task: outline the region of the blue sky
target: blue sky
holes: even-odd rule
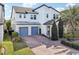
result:
[[[5,18],[6,20],[10,19],[12,10],[12,6],[17,6],[26,7],[30,7],[34,9],[35,8],[43,4],[45,4],[43,3],[5,3]],[[76,4],[68,3],[45,3],[46,5],[50,6],[58,10],[59,11],[63,10],[69,6],[70,4],[72,6]]]

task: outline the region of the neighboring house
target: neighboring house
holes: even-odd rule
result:
[[[11,18],[12,22],[11,20],[11,25],[13,30],[19,33],[20,36],[24,37],[25,36],[32,35],[36,35],[43,34],[49,37],[51,37],[51,29],[53,21],[57,21],[60,13],[58,13],[60,12],[55,9],[51,7],[44,4],[40,6],[35,9],[22,7],[14,6],[12,8]]]
[[[3,40],[3,30],[4,18],[4,5],[0,3],[0,42],[4,41]]]

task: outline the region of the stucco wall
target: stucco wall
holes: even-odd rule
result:
[[[0,25],[0,42],[4,41],[3,40],[3,25]]]

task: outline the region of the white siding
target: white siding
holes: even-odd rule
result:
[[[53,19],[53,14],[60,14],[58,12],[50,8],[44,6],[40,8],[34,11],[37,11],[39,13],[38,16],[38,18],[37,18],[39,22],[43,24],[44,23],[49,20]],[[50,15],[49,16],[47,19],[46,14]]]
[[[31,27],[33,26],[37,26],[41,28],[41,33],[45,35],[47,35],[47,25],[43,25],[43,23],[44,23],[52,19],[53,19],[53,14],[55,14],[59,15],[59,11],[58,13],[57,11],[52,9],[45,6],[43,6],[38,9],[34,11],[38,12],[38,14],[26,14],[26,18],[24,18],[24,14],[21,14],[22,15],[21,19],[19,16],[20,14],[18,13],[13,12],[15,13],[11,16],[15,15],[13,16],[15,16],[15,20],[14,19],[11,20],[14,20],[12,23],[13,25],[14,30],[19,33],[19,27],[28,27],[29,30],[27,31],[29,31],[28,34],[31,35]],[[16,25],[16,23],[15,25],[16,21],[21,21],[34,22],[38,22],[42,25]],[[36,20],[32,19],[31,20],[31,15],[36,15]],[[48,13],[48,19],[46,16]],[[51,32],[50,34],[51,37]],[[51,27],[50,30],[51,31]],[[51,25],[50,24],[50,26],[51,26]]]
[[[4,41],[3,40],[3,25],[0,25],[0,42]]]

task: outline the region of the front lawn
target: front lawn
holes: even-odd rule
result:
[[[10,41],[5,41],[4,40],[3,45],[6,49],[6,55],[12,55],[14,51],[13,48],[13,43]]]
[[[15,43],[16,47],[15,45],[15,49],[18,49],[16,51],[14,50],[13,43],[10,41],[5,41],[4,40],[3,45],[6,49],[6,54],[4,55],[32,55],[33,53],[30,48],[29,48],[21,42],[19,43]]]
[[[19,50],[18,50],[14,52],[14,55],[33,55],[33,53],[30,48],[24,48]]]
[[[21,41],[17,41],[19,42],[13,42],[14,52],[15,50],[14,55],[32,55],[33,53],[30,48],[29,49],[25,42]]]
[[[16,42],[13,42],[14,51],[20,50],[20,49],[28,47],[25,42],[20,41],[18,42],[14,41]]]

